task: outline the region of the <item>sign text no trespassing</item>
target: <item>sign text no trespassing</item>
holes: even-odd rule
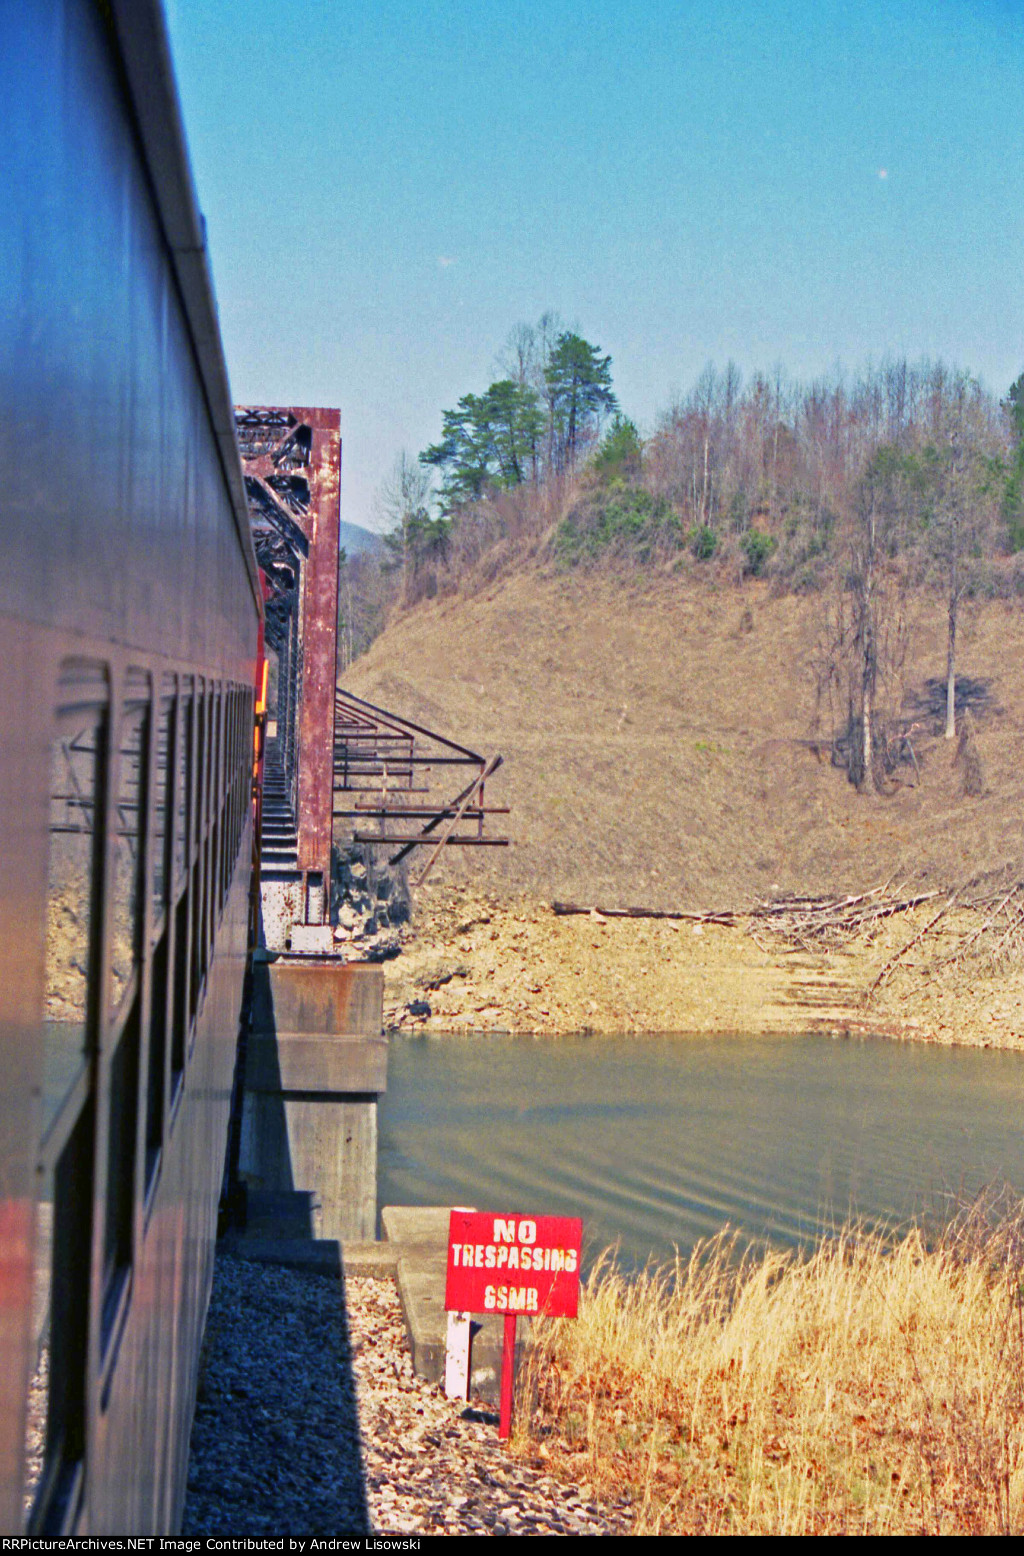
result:
[[[445,1309],[476,1313],[492,1313],[575,1317],[577,1312],[582,1221],[577,1218],[546,1216],[499,1216],[485,1212],[453,1210],[450,1218]]]

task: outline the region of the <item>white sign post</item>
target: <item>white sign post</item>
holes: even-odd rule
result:
[[[469,1312],[449,1311],[447,1322],[445,1377],[445,1396],[450,1399],[469,1399],[471,1316]]]

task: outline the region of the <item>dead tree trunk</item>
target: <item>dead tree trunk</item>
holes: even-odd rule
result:
[[[862,760],[862,783],[870,782],[873,770],[872,729],[874,691],[877,673],[874,585],[876,538],[876,512],[874,495],[872,493],[868,517],[864,565],[861,583],[861,627],[860,632],[862,663],[861,668]]]
[[[954,512],[950,521],[950,538],[947,652],[947,684],[945,738],[952,739],[956,734],[955,705],[956,649],[958,610],[960,596],[959,557],[960,539],[958,517]]]

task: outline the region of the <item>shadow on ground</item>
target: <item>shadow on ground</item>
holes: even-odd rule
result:
[[[368,1534],[370,1527],[343,1280],[218,1256],[201,1368],[182,1533],[189,1536],[280,1536],[282,1531],[300,1537]]]
[[[929,724],[935,734],[941,734],[945,724],[947,689],[946,679],[930,678],[904,700],[904,712],[908,717]],[[969,710],[976,719],[989,714],[997,716],[1003,712],[993,698],[991,678],[956,676],[955,691],[955,703],[958,716]]]

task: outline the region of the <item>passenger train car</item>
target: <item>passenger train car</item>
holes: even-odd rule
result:
[[[0,1531],[168,1533],[180,1524],[200,1344],[208,1298],[245,963],[251,859],[253,688],[262,608],[213,295],[158,0],[0,0],[0,393],[0,1292]]]

